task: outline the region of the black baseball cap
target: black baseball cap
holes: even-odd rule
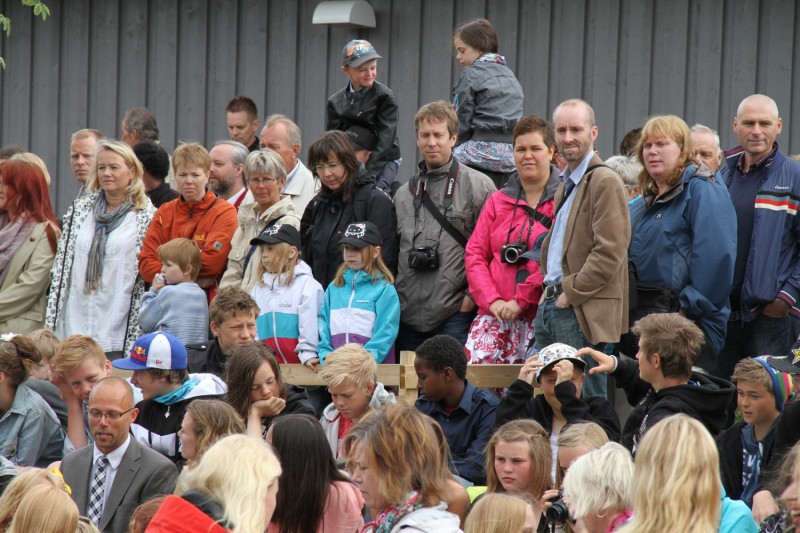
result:
[[[353,145],[355,150],[363,149],[364,150],[374,150],[377,143],[377,139],[373,132],[366,128],[358,125],[351,125],[345,132]]]
[[[339,244],[347,244],[359,248],[363,248],[369,245],[378,246],[383,242],[379,231],[374,223],[367,221],[348,224],[343,236],[339,241]]]
[[[275,224],[265,229],[261,234],[250,241],[250,245],[285,243],[298,248],[301,246],[300,234],[296,228],[288,224]]]

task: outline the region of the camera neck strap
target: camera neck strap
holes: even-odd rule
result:
[[[448,221],[444,213],[439,210],[428,194],[422,179],[418,177],[409,183],[409,187],[414,195],[415,219],[421,206],[425,207],[444,230],[461,246],[466,248],[467,242],[467,238]],[[453,158],[447,180],[443,201],[443,206],[445,212],[453,206],[453,198],[458,175],[459,165],[457,161]]]

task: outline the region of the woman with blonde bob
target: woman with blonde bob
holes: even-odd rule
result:
[[[521,497],[498,493],[491,493],[484,496],[477,502],[466,520],[465,533],[535,533],[539,521],[529,503]]]
[[[0,532],[6,532],[15,512],[19,506],[22,499],[32,488],[41,485],[55,487],[62,491],[67,491],[67,486],[61,477],[50,471],[38,468],[30,468],[19,473],[8,485],[0,498]]]
[[[78,334],[92,336],[106,352],[129,351],[141,332],[138,321],[138,312],[145,285],[138,271],[139,255],[155,209],[146,195],[142,178],[143,168],[130,147],[120,142],[103,140],[98,143],[96,160],[86,184],[87,193],[76,200],[64,216],[63,230],[51,271],[52,281],[47,305],[46,326],[53,329],[59,339]]]
[[[351,445],[347,462],[353,481],[358,484],[367,506],[371,510],[373,519],[365,525],[361,533],[395,533],[401,530],[446,533],[460,532],[458,516],[446,511],[445,501],[448,493],[448,474],[437,437],[426,417],[406,402],[399,402],[361,421],[353,429],[353,434],[363,437]]]
[[[198,465],[181,476],[174,496],[168,496],[149,524],[147,532],[220,532],[233,530],[237,533],[263,533],[267,528],[275,508],[281,466],[268,444],[262,440],[244,435],[230,435],[219,440],[204,454]]]
[[[713,437],[700,422],[686,415],[679,414],[668,417],[659,422],[646,433],[637,450],[636,459],[636,470],[633,483],[633,518],[624,528],[620,529],[620,533],[660,533],[668,531],[690,531],[694,533],[715,533],[719,530],[721,509],[722,489],[720,478],[718,450]]]
[[[13,519],[8,530],[9,533],[75,533],[78,525],[79,512],[76,505],[65,491],[60,488],[46,484],[39,484],[26,492],[15,511]]]
[[[504,424],[493,434],[486,447],[487,493],[507,493],[519,496],[530,501],[537,519],[542,515],[544,494],[551,486],[552,453],[548,434],[539,423],[528,419],[519,419]]]
[[[689,129],[684,120],[672,115],[651,117],[644,126],[637,148],[637,156],[643,168],[638,180],[642,196],[632,202],[630,208],[632,233],[628,257],[638,281],[637,307],[630,310],[630,324],[651,313],[679,312],[697,323],[704,334],[705,342],[695,364],[709,371],[716,369],[716,355],[724,343],[730,311],[738,305],[729,306],[728,299],[734,279],[734,264],[737,251],[736,216],[727,188],[720,178],[704,166],[699,167],[691,161],[692,147]],[[632,357],[636,352],[636,337],[629,334],[624,338],[623,351]]]
[[[563,484],[563,493],[573,519],[577,520],[587,533],[606,533],[616,531],[632,517],[632,488],[635,469],[630,452],[618,443],[608,442],[600,448],[577,458],[566,473]]]

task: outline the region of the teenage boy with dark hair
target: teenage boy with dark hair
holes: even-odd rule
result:
[[[719,436],[720,468],[723,485],[728,498],[744,501],[748,506],[752,505],[753,496],[761,479],[761,468],[771,454],[777,422],[791,393],[791,377],[772,368],[765,357],[744,358],[736,364],[732,378],[737,390],[737,406],[742,415],[742,421],[736,423]]]
[[[171,334],[163,332],[155,332],[138,337],[128,357],[113,361],[112,365],[116,368],[134,371],[130,382],[141,389],[143,400],[136,404],[139,414],[131,426],[131,433],[142,444],[160,453],[179,465],[183,462],[178,435],[187,406],[192,401],[199,398],[208,399],[219,397],[228,390],[222,379],[212,374],[189,374],[187,367],[187,352],[182,342]]]
[[[722,379],[693,372],[692,367],[698,355],[704,338],[701,330],[690,320],[677,313],[663,314],[652,314],[641,319],[634,326],[634,333],[639,336],[639,351],[636,356],[638,361],[619,359],[590,348],[583,348],[577,352],[577,356],[589,355],[597,362],[598,366],[590,370],[589,374],[602,373],[610,374],[615,378],[617,387],[624,389],[629,403],[634,406],[623,429],[621,443],[634,453],[641,439],[649,428],[665,417],[681,412],[697,419],[715,436],[719,433],[726,418],[725,414],[735,391],[732,384]]]
[[[466,378],[467,364],[463,345],[453,337],[446,335],[437,335],[428,339],[417,347],[414,365],[418,378],[417,386],[421,394],[416,403],[417,409],[434,419],[442,428],[450,448],[453,464],[457,475],[477,485],[484,484],[486,480],[484,469],[485,461],[484,449],[492,434],[498,400],[494,395],[469,383]]]
[[[586,363],[576,355],[577,349],[562,343],[555,343],[545,347],[527,360],[520,370],[518,379],[513,382],[497,409],[496,428],[511,420],[523,418],[536,420],[551,435],[558,435],[561,429],[568,424],[583,421],[596,423],[604,430],[611,441],[620,442],[620,422],[612,404],[602,396],[586,397],[583,393]],[[542,394],[534,395],[534,378],[542,390]]]

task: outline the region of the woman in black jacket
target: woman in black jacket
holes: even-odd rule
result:
[[[310,146],[308,155],[309,167],[321,183],[320,191],[307,207],[301,221],[302,252],[304,260],[311,266],[315,279],[325,287],[329,286],[342,262],[342,253],[339,241],[348,225],[353,222],[370,221],[378,227],[383,239],[381,254],[384,261],[392,272],[396,272],[398,248],[397,235],[397,224],[394,207],[390,197],[375,186],[375,178],[367,173],[362,163],[357,160],[351,142],[345,133],[338,131],[330,131],[325,133]]]

